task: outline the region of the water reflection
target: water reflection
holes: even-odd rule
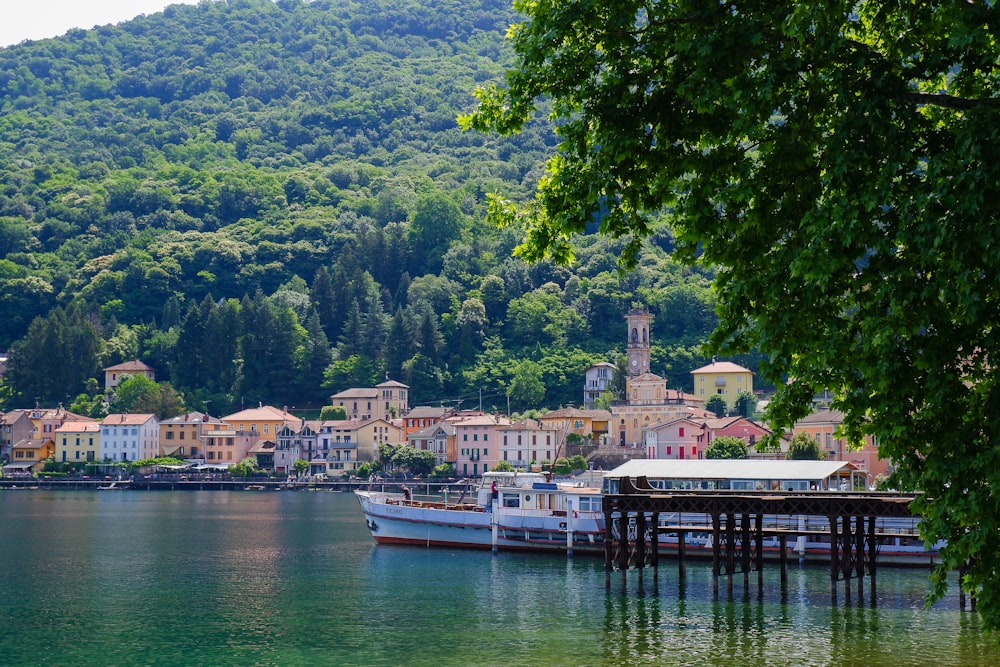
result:
[[[766,571],[763,588],[752,575],[747,589],[738,575],[731,596],[724,581],[716,599],[709,564],[691,563],[683,580],[669,561],[658,574],[615,573],[607,590],[601,560],[457,550],[375,546],[353,498],[347,494],[187,492],[101,494],[97,493],[0,491],[0,506],[5,507],[0,544],[0,663],[7,665],[57,664],[462,666],[474,663],[507,667],[546,665],[729,665],[997,665],[1000,655],[973,614],[958,612],[954,596],[929,610],[923,607],[927,573],[881,570],[875,608],[866,595],[831,599],[829,573],[822,568],[791,569],[783,589],[776,569]]]

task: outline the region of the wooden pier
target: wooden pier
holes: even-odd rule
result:
[[[877,518],[913,518],[909,508],[914,496],[894,493],[857,493],[822,491],[665,491],[652,488],[644,478],[633,480],[623,478],[619,495],[604,495],[606,585],[610,588],[611,574],[616,569],[624,573],[631,568],[637,568],[641,579],[644,567],[653,567],[654,578],[658,576],[661,533],[677,533],[678,574],[685,577],[685,535],[692,532],[709,533],[712,539],[713,591],[718,596],[720,578],[726,574],[728,588],[731,595],[734,575],[743,574],[745,588],[749,587],[750,573],[756,570],[759,588],[763,587],[764,537],[777,537],[780,545],[778,558],[782,586],[787,582],[788,538],[822,535],[829,537],[831,595],[836,598],[839,581],[843,581],[846,595],[850,598],[852,578],[857,584],[859,598],[863,593],[863,577],[869,576],[871,600],[875,601],[878,546],[880,539],[897,535],[877,531]],[[773,517],[825,517],[829,529],[821,532],[774,522]],[[701,525],[681,521],[663,522],[660,517],[679,517],[685,515],[703,517]],[[765,527],[765,517],[772,518]]]

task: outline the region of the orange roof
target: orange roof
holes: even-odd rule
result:
[[[155,415],[151,413],[139,413],[135,414],[122,413],[118,414],[109,414],[103,419],[102,424],[110,426],[121,425],[140,425],[144,424],[151,419],[155,420]]]
[[[289,421],[297,424],[302,421],[290,413],[271,406],[258,406],[260,407],[246,409],[236,413],[223,417],[222,420],[227,422],[236,421],[252,422],[259,421]]]
[[[691,371],[691,373],[752,373],[749,369],[745,368],[734,363],[725,361],[721,362],[713,362],[713,363]]]

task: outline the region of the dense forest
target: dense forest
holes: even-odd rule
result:
[[[5,407],[62,404],[99,412],[99,369],[131,358],[143,359],[188,407],[220,414],[256,402],[302,407],[323,405],[330,393],[391,378],[411,385],[411,404],[439,404],[527,409],[580,403],[584,368],[622,352],[624,311],[640,302],[654,313],[653,371],[667,377],[670,387],[690,388],[689,371],[705,362],[698,348],[716,322],[710,273],[673,262],[672,237],[666,225],[652,237],[636,270],[620,273],[616,244],[597,234],[577,238],[574,265],[526,264],[512,255],[520,230],[494,228],[485,219],[485,197],[493,191],[515,199],[529,196],[556,141],[544,116],[515,138],[460,131],[455,118],[473,108],[475,87],[501,78],[510,56],[502,36],[516,17],[508,0],[316,0],[232,0],[177,6],[129,22],[0,49],[0,349],[9,348],[8,369],[0,385]]]

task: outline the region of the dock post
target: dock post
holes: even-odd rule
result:
[[[654,585],[658,585],[659,546],[659,512],[653,512],[652,517],[652,535],[651,550],[652,564],[654,572]]]
[[[830,559],[831,595],[834,602],[837,597],[837,581],[839,577],[839,561],[838,559],[840,547],[838,528],[838,517],[835,515],[828,516],[830,535]]]
[[[741,567],[743,571],[744,589],[745,594],[749,592],[749,575],[751,563],[751,554],[750,550],[752,542],[750,518],[749,512],[744,511],[741,517]]]
[[[638,580],[641,585],[643,578],[643,574],[646,564],[646,515],[645,511],[640,511],[636,517],[636,529],[635,560],[638,571]]]
[[[712,514],[713,528],[713,587],[713,594],[715,598],[718,598],[719,591],[720,561],[721,543],[720,516],[718,512]]]
[[[498,532],[497,509],[498,503],[496,498],[493,498],[491,502],[491,520],[492,542],[492,552],[495,556],[498,552]]]
[[[610,589],[611,581],[611,574],[614,565],[613,556],[613,514],[605,508],[604,511],[604,540],[605,562],[605,585],[606,589]]]
[[[763,526],[763,512],[758,512],[755,517],[756,547],[756,567],[758,575],[758,590],[763,591],[763,553],[764,549]]]
[[[727,592],[731,600],[733,594],[735,563],[736,558],[735,549],[735,537],[736,529],[735,520],[736,514],[731,511],[726,513],[726,552],[725,557],[727,572]]]
[[[876,602],[876,578],[877,556],[876,520],[874,516],[868,516],[868,551],[867,556],[868,570],[870,577],[870,595],[872,607]]]
[[[567,558],[573,558],[574,527],[573,525],[574,509],[572,503],[572,498],[567,498],[566,517],[566,528],[566,544]]]
[[[786,590],[788,578],[787,573],[787,565],[788,561],[787,554],[787,535],[782,533],[779,537],[780,559],[780,578],[782,591]]]
[[[685,561],[686,551],[686,531],[682,530],[678,530],[678,550],[677,554],[678,560],[678,576],[682,581],[686,575],[686,565]]]

